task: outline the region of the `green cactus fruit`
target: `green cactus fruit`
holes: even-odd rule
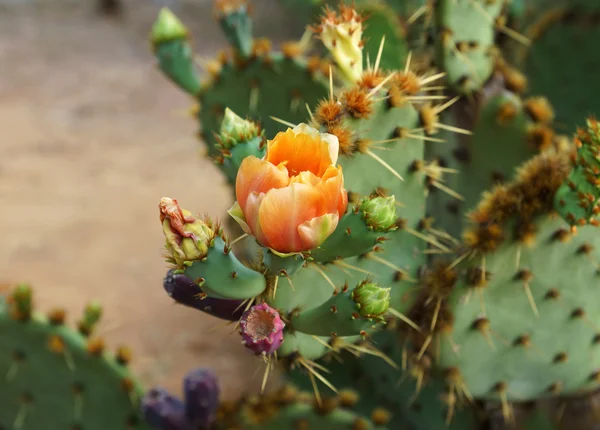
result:
[[[138,403],[143,390],[127,368],[131,355],[124,347],[114,355],[107,353],[101,338],[89,338],[65,325],[65,312],[61,310],[52,311],[46,317],[33,312],[31,288],[21,284],[4,300],[0,299],[0,331],[2,338],[0,345],[0,372],[2,379],[0,394],[0,428],[25,430],[83,428],[93,430],[120,429],[148,429],[138,411]],[[85,313],[90,316],[88,308]]]
[[[388,310],[390,298],[390,289],[380,287],[376,284],[364,280],[350,292],[347,286],[336,292],[331,298],[320,305],[310,309],[292,311],[290,318],[290,323],[294,329],[303,333],[321,336],[355,336],[367,331],[377,324],[384,321],[383,317]]]
[[[600,196],[600,125],[595,119],[588,119],[587,124],[587,130],[579,129],[576,141],[577,149],[577,154],[574,160],[574,164],[567,180],[558,190],[555,196],[555,207],[558,213],[572,226],[590,223],[598,226],[596,215],[600,212],[597,201]]]
[[[448,84],[451,89],[460,94],[469,94],[480,88],[492,74],[495,61],[493,50],[496,30],[496,22],[501,15],[505,0],[488,1],[474,0],[439,0],[435,7],[436,47],[436,55],[438,66],[447,73]]]
[[[216,157],[217,164],[225,174],[230,184],[234,185],[239,167],[243,159],[248,156],[254,156],[261,159],[265,154],[265,139],[264,132],[256,123],[243,119],[237,115],[230,109],[226,108],[219,135],[217,137],[217,148],[222,154]]]
[[[150,37],[154,54],[157,58],[160,69],[177,85],[189,94],[194,96],[197,95],[201,87],[199,77],[196,71],[191,47],[188,41],[188,30],[174,14],[168,8],[162,8],[152,29]]]
[[[252,52],[253,45],[252,26],[252,21],[249,15],[248,5],[246,0],[216,0],[215,5],[218,20],[230,44],[233,46],[237,53],[243,57],[248,57]]]

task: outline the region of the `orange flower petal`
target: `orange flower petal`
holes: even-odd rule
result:
[[[261,193],[265,193],[274,188],[281,188],[287,186],[289,182],[289,178],[287,170],[284,166],[276,166],[266,161],[250,155],[243,160],[238,171],[236,179],[236,198],[244,214],[246,210],[246,202],[249,196],[252,192]]]
[[[267,243],[260,242],[280,252],[296,252],[306,250],[303,246],[303,241],[298,231],[298,226],[322,214],[318,214],[317,210],[321,205],[322,195],[316,188],[306,184],[293,183],[287,187],[270,190],[263,199],[259,211],[259,217],[260,227]]]
[[[303,248],[307,250],[313,249],[319,246],[331,235],[338,225],[339,217],[337,213],[332,214],[326,214],[309,220],[298,226],[298,232],[303,245]]]
[[[347,193],[344,187],[344,183],[342,169],[341,167],[335,167],[331,166],[325,173],[323,176],[323,181],[317,185],[318,189],[323,196],[322,202],[323,206],[319,210],[319,214],[330,213],[337,213],[340,218],[345,214],[348,202],[347,197]]]
[[[245,215],[246,222],[251,231],[253,236],[264,246],[271,247],[267,237],[264,234],[261,228],[259,214],[261,205],[266,195],[265,193],[252,193],[248,196]]]
[[[290,179],[290,183],[301,183],[310,185],[315,186],[319,184],[319,183],[323,180],[311,172],[307,171],[306,171],[294,176]]]
[[[284,164],[287,168],[290,176],[294,176],[304,171],[309,171],[318,176],[321,177],[332,163],[329,151],[329,143],[321,139],[317,136],[313,136],[306,134],[295,134],[290,128],[287,131],[278,133],[272,141],[268,142],[267,152],[265,159],[275,165]]]

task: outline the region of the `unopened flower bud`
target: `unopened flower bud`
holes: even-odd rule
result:
[[[381,288],[376,283],[368,282],[362,282],[352,291],[352,300],[357,304],[361,317],[369,319],[375,319],[382,320],[389,307],[390,299],[390,288]]]
[[[394,229],[396,226],[397,217],[396,210],[396,202],[394,196],[386,197],[365,198],[360,204],[359,208],[368,227],[379,232],[385,232]]]
[[[221,124],[219,139],[221,147],[227,149],[231,148],[239,143],[247,141],[259,135],[260,133],[260,128],[256,123],[246,120],[237,115],[230,109],[226,107],[224,118]]]
[[[160,218],[166,240],[166,247],[174,263],[181,267],[187,262],[195,260],[200,260],[204,258],[208,251],[208,246],[215,235],[213,231],[204,221],[194,218],[189,211],[180,208],[177,201],[171,198],[163,197],[159,205],[160,213]]]
[[[331,53],[338,66],[347,78],[353,82],[358,81],[362,75],[363,71],[363,62],[362,19],[355,9],[349,6],[341,5],[339,15],[334,11],[327,9],[316,30],[320,34],[320,38],[325,46]]]

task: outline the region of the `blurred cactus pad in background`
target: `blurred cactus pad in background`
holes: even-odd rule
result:
[[[20,365],[31,357],[58,370],[34,378],[61,393],[46,400],[67,411],[53,428],[99,428],[124,419],[131,428],[191,429],[590,430],[600,428],[600,295],[599,291],[600,130],[593,82],[600,56],[595,44],[600,6],[596,1],[433,0],[329,2],[316,0],[282,0],[291,16],[304,21],[306,33],[278,46],[254,33],[251,2],[241,0],[215,0],[214,15],[230,44],[212,59],[198,59],[184,17],[162,8],[149,34],[158,70],[190,97],[203,156],[212,160],[230,185],[235,204],[219,219],[193,213],[175,196],[157,196],[158,217],[165,240],[165,298],[229,323],[242,351],[255,356],[263,389],[231,400],[222,398],[217,378],[208,368],[186,369],[181,397],[161,387],[139,388],[118,359],[101,357],[85,329],[79,342],[67,336],[55,317],[46,323],[30,318],[29,290],[19,287],[3,307],[11,347],[0,346],[12,389],[0,408],[0,424],[10,429],[35,429],[22,424],[37,387]],[[97,390],[115,403],[100,418],[78,407],[79,391],[68,391],[58,371],[69,372],[69,350],[79,382],[93,399]],[[90,307],[79,331],[94,324]],[[64,344],[46,341],[61,333]],[[198,327],[198,336],[211,336],[205,327]],[[88,389],[88,380],[104,375]]]

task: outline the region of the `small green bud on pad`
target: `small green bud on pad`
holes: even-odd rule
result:
[[[397,218],[395,196],[391,196],[389,197],[383,197],[367,198],[362,201],[359,206],[359,210],[363,215],[365,222],[369,228],[379,232],[384,232],[392,230],[396,228],[396,224]]]
[[[222,148],[229,149],[240,143],[248,141],[262,134],[259,126],[255,123],[244,119],[237,115],[230,109],[226,107],[224,118],[221,124],[220,132],[218,136],[220,145]]]
[[[390,300],[390,288],[381,288],[375,283],[365,281],[358,285],[352,292],[351,298],[358,306],[361,317],[371,319],[382,319],[383,315],[388,311]]]
[[[154,45],[174,40],[187,38],[188,34],[188,30],[178,18],[167,8],[162,8],[152,28],[151,35],[151,40]]]

